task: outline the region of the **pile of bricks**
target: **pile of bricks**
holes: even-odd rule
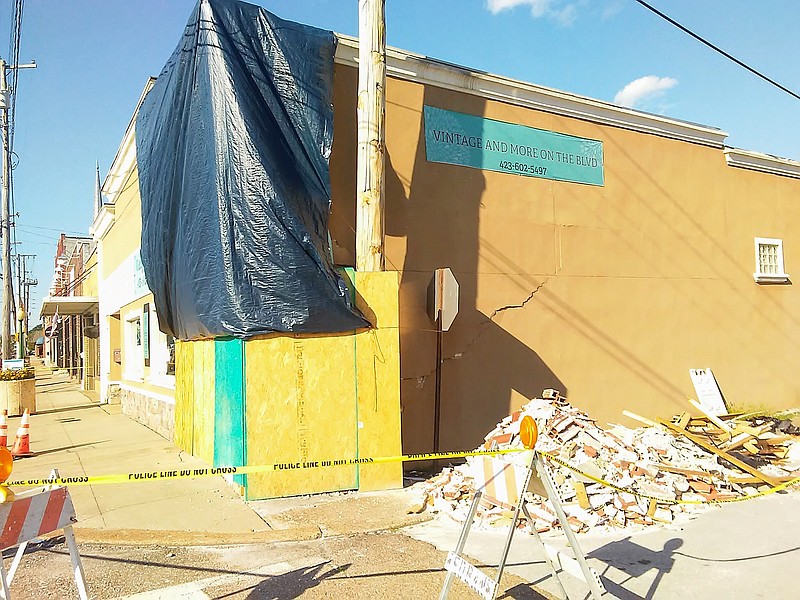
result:
[[[785,424],[779,434],[786,450],[781,459],[765,460],[758,467],[761,479],[742,472],[719,455],[708,451],[694,441],[659,424],[632,429],[619,425],[604,429],[585,413],[573,407],[556,390],[545,390],[541,396],[502,420],[486,437],[481,449],[491,450],[522,447],[519,438],[520,421],[524,415],[532,415],[540,429],[536,450],[552,454],[583,472],[621,488],[664,500],[699,501],[730,499],[758,493],[779,482],[800,476],[800,437],[787,434]],[[674,504],[654,501],[598,483],[555,463],[550,463],[551,474],[573,529],[581,531],[598,528],[616,529],[670,522],[703,504]],[[482,473],[493,472],[486,460],[517,465],[502,477],[505,486],[523,485],[524,471],[516,454],[493,457],[470,457],[465,464],[444,469],[440,474],[414,487],[420,494],[419,508],[442,512],[460,520],[465,518],[477,487],[485,488],[478,514],[483,524],[503,525],[509,522],[514,499],[508,490],[499,491],[497,482],[491,483]],[[527,507],[539,532],[560,526],[549,499],[527,491]]]

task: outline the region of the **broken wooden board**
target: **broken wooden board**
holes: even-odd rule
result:
[[[710,421],[720,429],[726,432],[730,439],[732,436],[732,428],[724,422],[709,410],[698,402],[692,399],[689,399],[690,404],[705,415]]]
[[[773,487],[778,485],[777,481],[724,451],[718,448],[698,435],[693,434],[665,420],[659,419],[659,422],[675,432],[686,437],[699,446],[710,452],[719,456],[743,471],[750,474]]]
[[[694,478],[710,481],[714,478],[711,473],[676,467],[660,464],[654,465],[660,470],[672,473],[683,475],[688,478]]]

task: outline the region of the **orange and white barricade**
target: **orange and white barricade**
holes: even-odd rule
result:
[[[88,600],[84,574],[72,526],[77,520],[75,510],[67,488],[61,487],[40,488],[16,494],[13,498],[0,504],[0,525],[2,529],[0,535],[0,551],[19,546],[8,572],[0,556],[0,580],[2,596],[5,600],[10,600],[10,586],[29,541],[62,529],[68,546],[76,584],[81,600]]]
[[[454,551],[450,552],[445,563],[447,574],[438,600],[447,600],[453,579],[457,578],[478,593],[483,600],[495,600],[506,564],[512,541],[521,513],[525,515],[530,533],[534,536],[543,551],[544,558],[561,592],[561,597],[568,597],[559,575],[560,570],[569,573],[587,583],[592,600],[599,600],[605,591],[598,574],[588,564],[575,535],[571,528],[546,465],[535,448],[538,437],[538,427],[531,415],[525,415],[520,424],[520,439],[526,451],[513,458],[481,457],[481,460],[470,461],[472,474],[476,485],[474,497]],[[461,557],[479,505],[490,498],[492,503],[508,506],[514,513],[509,527],[503,552],[494,579]],[[563,553],[545,544],[537,531],[532,517],[526,506],[525,494],[528,490],[549,499],[574,556]]]
[[[528,465],[523,463],[518,456],[512,458],[504,457],[482,456],[470,461],[470,473],[474,480],[476,488],[482,490],[485,498],[490,502],[511,510],[517,505],[528,477],[527,478]],[[522,453],[524,459],[528,457],[527,453]]]

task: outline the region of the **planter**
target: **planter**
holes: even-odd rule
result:
[[[0,410],[7,409],[9,416],[15,416],[22,415],[25,409],[28,409],[32,414],[36,412],[35,385],[35,378],[19,380],[0,381]]]

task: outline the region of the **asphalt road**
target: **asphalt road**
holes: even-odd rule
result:
[[[365,598],[420,599],[437,598],[445,576],[444,565],[446,553],[399,533],[384,532],[324,538],[310,541],[222,547],[173,548],[164,546],[110,546],[81,544],[82,560],[91,598],[102,600],[116,598],[146,600],[269,599],[315,598],[326,599]],[[23,559],[11,589],[13,600],[78,597],[72,576],[68,552],[62,539],[33,546]],[[550,598],[537,593],[517,576],[506,574],[503,579],[501,598],[532,599]],[[474,600],[477,596],[457,581],[451,589],[450,599]]]

